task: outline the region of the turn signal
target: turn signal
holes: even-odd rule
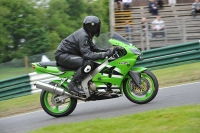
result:
[[[36,68],[35,65],[32,65],[32,68],[35,69]]]

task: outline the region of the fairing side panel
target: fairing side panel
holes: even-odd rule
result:
[[[120,87],[124,78],[127,74],[132,68],[136,62],[138,55],[134,55],[130,50],[128,47],[124,49],[126,49],[127,53],[125,56],[121,57],[116,60],[109,62],[109,63],[100,73],[96,74],[92,80],[92,81],[96,83],[97,82],[110,83],[115,86],[119,86]]]
[[[35,69],[38,74],[49,74],[57,76],[60,78],[64,78],[67,77],[72,76],[76,73],[74,71],[70,71],[62,72],[59,70],[57,66],[51,66],[43,67],[41,66],[37,63],[32,63],[33,66],[34,64]]]

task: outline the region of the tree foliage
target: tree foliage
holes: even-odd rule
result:
[[[1,0],[0,3],[0,51],[0,62],[6,62],[11,60],[15,58],[21,58],[24,56],[28,56],[45,52],[56,49],[59,43],[67,36],[82,27],[82,23],[85,16],[90,15],[95,15],[100,18],[102,23],[102,27],[101,32],[108,32],[109,26],[109,9],[108,11],[109,4],[109,0],[97,0],[95,1],[89,0],[30,0]]]
[[[27,35],[27,40],[24,44],[24,48],[26,52],[27,55],[30,55],[39,54],[43,52],[51,49],[50,44],[48,39],[47,34],[44,28],[34,28],[36,29],[32,29],[31,32],[30,31]]]

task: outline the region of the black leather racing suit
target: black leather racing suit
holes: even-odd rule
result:
[[[86,62],[90,62],[90,60],[95,60],[102,59],[103,52],[105,52],[108,50],[100,49],[92,42],[92,37],[91,37],[87,34],[83,28],[81,28],[66,38],[62,40],[56,51],[55,56],[55,58],[58,64],[65,67],[73,69],[78,69],[72,80],[82,80],[86,74],[83,72],[82,71],[83,67],[84,67]],[[94,53],[96,52],[101,52],[99,53]]]

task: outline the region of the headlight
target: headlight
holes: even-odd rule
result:
[[[138,55],[142,55],[142,54],[139,50],[131,48],[130,49],[134,54]]]

